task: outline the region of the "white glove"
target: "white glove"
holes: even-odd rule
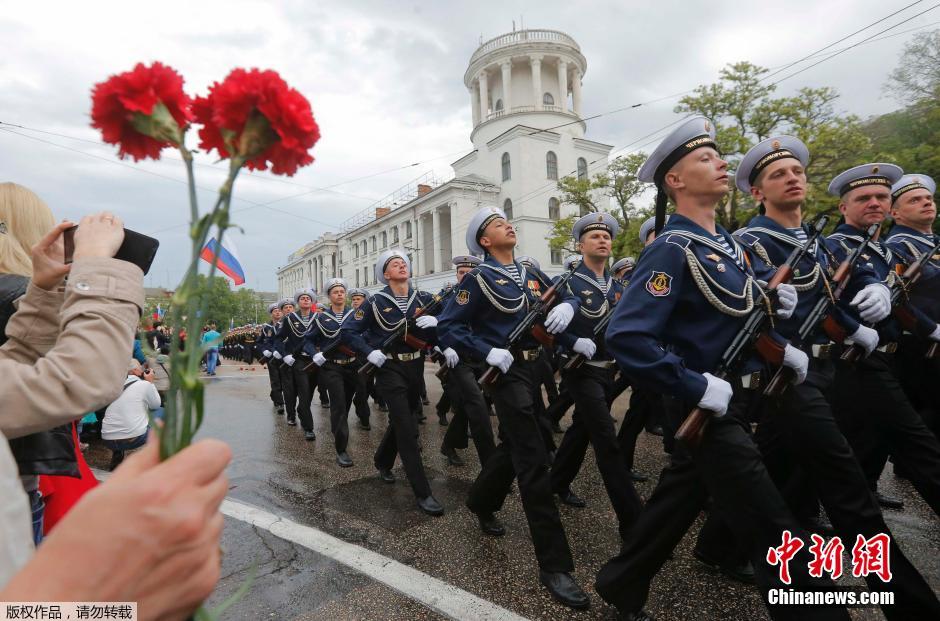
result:
[[[514,359],[511,353],[507,349],[492,348],[486,358],[486,362],[491,366],[498,367],[503,374],[507,373]]]
[[[283,361],[290,366],[294,365],[295,359],[292,355],[288,354],[287,356],[284,356]]]
[[[582,355],[587,359],[591,359],[596,352],[596,345],[593,340],[586,338],[578,338],[572,347],[575,352]]]
[[[313,357],[313,362],[318,366],[322,366],[326,361],[326,359],[322,352],[317,352]]]
[[[283,359],[282,358],[282,355],[277,351],[275,350],[273,353],[273,357],[279,360]]]
[[[418,328],[427,329],[433,328],[437,326],[438,322],[437,318],[433,316],[427,315],[422,315],[415,320],[415,323]]]
[[[874,324],[886,318],[891,312],[890,292],[886,285],[878,283],[873,283],[863,288],[855,297],[850,304],[858,307],[862,319],[867,322]]]
[[[698,404],[698,407],[713,412],[716,417],[720,417],[725,415],[733,393],[732,387],[728,382],[709,373],[702,374],[708,382],[706,390],[702,398]]]
[[[446,360],[446,364],[449,368],[453,368],[457,365],[459,361],[459,357],[456,351],[448,347],[442,352]]]
[[[269,350],[265,350],[262,352],[264,357],[268,358],[272,356],[272,352]]]
[[[375,367],[380,367],[384,364],[388,357],[380,350],[374,350],[368,354],[367,358],[368,362],[372,363]]]
[[[938,324],[935,328],[935,330],[927,337],[931,340],[935,341],[940,342],[940,324]]]
[[[798,295],[795,287],[789,284],[783,283],[777,286],[777,298],[779,303],[779,307],[776,312],[777,316],[782,319],[789,319],[793,313],[798,301]]]
[[[858,330],[844,339],[844,343],[848,345],[857,344],[865,350],[865,357],[869,355],[877,348],[879,341],[879,335],[877,331],[864,325],[860,325]]]
[[[795,385],[801,384],[806,379],[808,370],[809,359],[807,354],[801,350],[791,345],[787,344],[784,351],[783,361],[783,365],[792,369],[796,375]]]
[[[556,334],[564,331],[567,327],[574,315],[574,310],[570,303],[561,303],[554,307],[548,314],[544,323],[546,330],[551,334]]]

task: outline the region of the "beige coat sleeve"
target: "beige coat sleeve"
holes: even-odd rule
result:
[[[0,409],[0,430],[9,438],[15,438],[68,422],[113,401],[121,391],[143,302],[142,271],[134,264],[114,259],[89,258],[76,260],[72,267],[64,295],[45,291],[31,285],[7,325],[8,342],[0,350],[0,393],[4,398],[4,407]],[[61,295],[61,306],[55,302]]]

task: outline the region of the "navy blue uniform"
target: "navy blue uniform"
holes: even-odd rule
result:
[[[529,334],[511,350],[514,360],[507,373],[501,375],[489,389],[500,424],[500,443],[487,460],[470,491],[466,506],[479,515],[491,514],[501,509],[514,477],[518,479],[522,500],[540,569],[550,572],[567,572],[573,570],[573,560],[550,486],[547,453],[534,403],[534,387],[538,384],[537,367],[542,351],[538,342]],[[452,347],[464,361],[482,365],[492,348],[506,349],[509,334],[528,312],[529,306],[541,296],[550,280],[539,271],[515,262],[518,278],[492,257],[488,255],[483,263],[463,277],[453,298],[439,318],[438,326],[442,348]],[[578,300],[569,293],[560,300],[569,303],[578,311]]]
[[[352,311],[336,314],[328,307],[315,315],[313,326],[305,337],[303,351],[312,358],[317,352],[324,352],[333,347],[326,356],[327,360],[319,370],[319,378],[321,389],[325,388],[330,399],[330,410],[331,430],[334,437],[334,445],[338,454],[346,451],[349,435],[347,418],[355,389],[357,377],[356,357],[343,352],[335,346],[339,342],[341,325],[344,319]]]
[[[271,323],[267,323],[261,326],[260,335],[256,343],[256,354],[258,358],[266,363],[269,375],[270,389],[270,397],[275,407],[280,411],[284,406],[284,398],[282,389],[281,374],[280,368],[281,363],[272,357],[264,357],[263,352],[266,350],[273,353],[275,347],[274,343],[276,336],[276,325]]]
[[[402,463],[416,497],[425,498],[431,495],[431,488],[426,476],[416,440],[418,432],[413,412],[420,407],[420,385],[424,367],[423,352],[414,349],[400,339],[384,352],[389,358],[376,372],[375,387],[385,399],[389,409],[389,425],[374,457],[374,464],[380,471],[389,470],[394,466],[396,455],[400,455]],[[409,333],[431,345],[436,342],[436,330],[423,330],[413,326],[414,312],[432,301],[431,294],[409,288],[403,312],[390,288],[385,287],[367,300],[344,320],[340,333],[342,341],[364,356],[381,347],[382,342],[404,321],[410,321]]]
[[[578,368],[563,372],[565,385],[575,405],[572,425],[566,431],[552,465],[551,478],[553,491],[560,494],[567,492],[581,465],[588,442],[593,446],[597,465],[607,492],[618,518],[621,536],[625,535],[642,506],[620,452],[609,406],[614,388],[615,362],[606,349],[604,335],[594,338],[595,327],[621,298],[624,286],[619,281],[612,279],[606,268],[600,282],[592,270],[581,262],[567,286],[568,292],[579,299],[579,309],[565,331],[556,337],[562,351],[561,366],[576,354],[572,348],[580,337],[596,342],[597,349],[591,360],[587,360]]]
[[[749,310],[762,301],[756,278],[770,280],[771,267],[755,264],[756,274],[748,265],[743,248],[719,226],[717,239],[686,217],[675,214],[656,240],[641,253],[629,284],[607,330],[607,347],[625,372],[640,384],[671,398],[664,422],[665,432],[670,435],[704,395],[708,383],[701,373],[714,371],[724,349],[740,329]],[[599,572],[595,589],[602,597],[624,611],[640,611],[648,596],[650,582],[702,509],[709,492],[714,499],[714,508],[740,535],[754,566],[756,580],[766,600],[770,588],[787,588],[765,558],[767,549],[778,545],[784,529],[805,537],[761,462],[761,456],[750,435],[749,410],[756,392],[743,389],[741,378],[728,377],[735,391],[726,415],[709,421],[698,447],[676,446],[653,494],[626,537],[620,554],[609,562]],[[810,558],[804,548],[790,565],[793,588],[814,590],[832,587],[831,580],[810,577],[806,568]],[[769,605],[773,618],[848,618],[844,610],[787,609]],[[754,357],[739,372],[756,371],[764,366]]]
[[[316,385],[316,368],[308,366],[311,361],[310,356],[302,351],[307,333],[313,328],[314,312],[302,318],[298,310],[284,316],[280,321],[274,341],[275,349],[282,357],[292,355],[296,362],[291,366],[284,363],[282,367],[291,378],[291,382],[283,384],[287,421],[292,424],[299,415],[301,425],[304,431],[310,433],[314,431],[314,427],[311,406],[313,395],[313,390]]]
[[[832,405],[838,421],[857,456],[868,479],[870,487],[874,490],[889,455],[904,470],[917,490],[936,513],[940,516],[940,443],[910,402],[899,380],[895,350],[904,330],[896,318],[890,316],[876,326],[880,339],[880,348],[866,358],[853,365],[838,361]],[[889,246],[881,242],[869,242],[869,248],[861,255],[860,262],[874,271],[878,279],[889,284],[902,264]],[[832,248],[840,259],[861,243],[863,237],[858,229],[843,222],[829,238],[837,243]],[[914,331],[919,339],[932,332],[937,325],[919,309],[907,305],[916,319]],[[850,292],[839,301],[851,300]],[[845,306],[850,313],[856,313],[854,307]]]

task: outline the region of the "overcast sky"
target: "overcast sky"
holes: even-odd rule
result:
[[[185,224],[188,219],[183,166],[171,151],[159,162],[121,162],[89,126],[90,86],[139,62],[159,60],[180,70],[190,94],[200,94],[236,66],[273,68],[310,100],[323,137],[313,150],[316,162],[291,178],[256,173],[237,180],[234,219],[246,232],[235,236],[250,287],[275,291],[277,269],[290,253],[426,171],[450,174],[449,164],[470,149],[471,112],[462,76],[478,43],[521,26],[564,30],[578,41],[589,65],[584,80],[584,114],[590,115],[680,92],[714,80],[724,64],[745,59],[767,67],[779,67],[810,53],[909,4],[867,0],[791,0],[787,3],[693,2],[686,0],[581,2],[486,0],[464,3],[432,1],[254,2],[26,2],[0,0],[0,121],[25,126],[31,130],[0,130],[0,180],[25,184],[46,199],[57,216],[75,219],[93,210],[113,209],[129,227],[158,237],[162,245],[146,284],[172,287],[180,278],[189,253]],[[840,91],[839,109],[865,117],[898,107],[881,89],[911,32],[858,46],[779,85],[781,95],[804,86],[833,86]],[[678,118],[671,99],[588,122],[588,137],[619,148]],[[225,170],[204,155],[196,172],[203,202],[210,202]],[[923,2],[832,49],[839,49],[932,6]],[[891,34],[940,22],[939,9],[897,27]]]

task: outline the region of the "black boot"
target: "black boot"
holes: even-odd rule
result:
[[[590,606],[590,599],[575,581],[568,572],[547,572],[540,569],[539,576],[540,582],[547,588],[554,599],[567,606],[577,609],[588,609]]]

